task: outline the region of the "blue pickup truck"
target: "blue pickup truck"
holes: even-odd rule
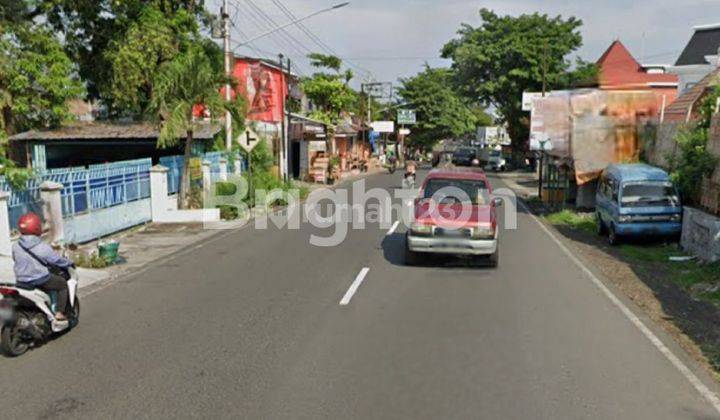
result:
[[[625,237],[643,237],[652,236],[678,238],[682,229],[682,206],[679,194],[666,172],[659,168],[644,164],[615,164],[607,167],[601,176],[596,197],[596,213],[599,233],[608,236],[610,244],[616,245]]]

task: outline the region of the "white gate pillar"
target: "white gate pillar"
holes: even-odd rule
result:
[[[0,256],[11,256],[12,253],[11,248],[10,223],[9,216],[8,201],[11,193],[2,191],[0,194]]]
[[[151,192],[151,205],[152,221],[159,221],[167,211],[168,195],[168,181],[167,176],[168,168],[160,165],[155,165],[150,170]]]
[[[64,231],[61,194],[63,187],[60,183],[49,181],[45,181],[40,186],[40,197],[43,203],[43,217],[46,223],[48,223],[50,228],[50,243],[55,244],[62,243],[64,239]]]
[[[219,179],[224,182],[226,182],[228,178],[228,160],[225,158],[221,158],[219,161]]]

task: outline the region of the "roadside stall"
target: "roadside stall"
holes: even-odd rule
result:
[[[289,139],[291,150],[290,156],[291,162],[291,174],[294,179],[316,181],[316,178],[321,177],[319,168],[313,169],[318,160],[323,161],[328,158],[327,137],[327,127],[323,122],[311,119],[295,114],[290,114]]]

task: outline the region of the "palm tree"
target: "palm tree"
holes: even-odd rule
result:
[[[168,147],[177,145],[185,137],[184,152],[184,164],[180,189],[179,208],[187,208],[189,204],[190,180],[190,161],[194,133],[201,122],[195,115],[199,108],[209,111],[212,119],[216,119],[230,105],[224,102],[220,90],[226,80],[202,48],[192,47],[174,59],[164,64],[156,77],[150,103],[150,108],[154,116],[159,119],[160,124],[159,147]]]

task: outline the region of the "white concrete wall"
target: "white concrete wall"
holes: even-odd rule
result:
[[[156,223],[202,223],[215,222],[220,220],[220,209],[179,210],[177,208],[177,200],[176,196],[168,196],[167,179],[167,168],[158,165],[151,168],[151,209],[152,221]],[[204,183],[209,182],[209,165],[203,164]]]

